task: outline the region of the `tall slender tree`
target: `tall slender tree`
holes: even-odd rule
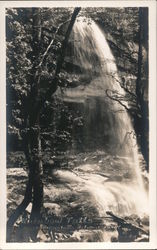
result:
[[[32,201],[32,209],[30,217],[30,221],[32,224],[30,235],[34,241],[36,238],[40,223],[39,221],[43,204],[43,166],[41,156],[41,149],[40,126],[40,114],[44,104],[55,92],[58,86],[58,75],[60,72],[64,60],[65,52],[69,37],[77,16],[81,8],[75,8],[69,23],[60,51],[54,77],[51,82],[51,85],[44,97],[40,95],[40,81],[41,77],[42,65],[41,61],[43,58],[40,47],[41,45],[41,34],[42,30],[41,19],[41,10],[38,8],[33,8],[32,11],[32,43],[31,45],[32,49],[31,56],[32,67],[30,81],[30,93],[28,97],[24,102],[25,109],[24,116],[24,123],[27,129],[24,130],[26,131],[22,136],[23,142],[23,146],[26,157],[28,164],[29,172],[28,181],[24,198],[22,202],[13,213],[9,218],[7,224],[7,241],[11,240],[10,239],[14,223],[24,211],[30,202]],[[44,53],[44,58],[48,52],[48,49],[46,49],[46,53]]]

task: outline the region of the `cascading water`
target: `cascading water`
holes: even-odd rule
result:
[[[94,140],[96,134],[100,134],[100,141],[104,141],[104,149],[108,151],[109,161],[107,157],[101,165],[94,164],[85,164],[73,169],[73,173],[69,171],[58,170],[56,175],[68,182],[82,197],[85,193],[89,194],[89,201],[92,201],[98,211],[100,216],[104,216],[106,211],[110,210],[119,215],[130,215],[135,213],[140,216],[143,212],[148,214],[148,200],[147,193],[144,187],[139,165],[138,152],[136,143],[136,139],[129,135],[130,132],[134,132],[131,122],[126,110],[117,102],[110,99],[106,94],[107,90],[120,96],[126,95],[119,83],[119,79],[116,64],[104,34],[94,21],[80,17],[75,23],[71,37],[70,47],[71,49],[70,59],[74,65],[79,66],[79,74],[81,81],[77,87],[65,89],[64,98],[67,102],[74,102],[79,105],[83,105],[82,114],[84,118],[83,133],[89,144]]]

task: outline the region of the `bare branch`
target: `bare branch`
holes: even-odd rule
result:
[[[111,77],[118,82],[123,89],[133,97],[136,98],[138,97],[128,89],[127,85],[123,85],[125,84],[123,82],[118,79],[120,78],[115,77],[115,74],[112,74]]]
[[[41,60],[38,66],[39,69],[41,67],[46,56],[49,50],[53,44],[55,40],[57,34],[63,25],[70,21],[70,19],[67,20],[59,25],[54,34],[54,37],[51,41],[47,48],[42,56]]]
[[[130,111],[130,109],[119,99],[117,98],[119,97],[115,97],[108,94],[110,93],[107,92],[112,91],[110,89],[106,89],[106,93],[107,97],[108,97],[112,100],[116,101],[117,102],[122,106],[128,111]]]
[[[121,109],[120,109],[118,110],[110,110],[114,113],[121,113],[125,111]]]

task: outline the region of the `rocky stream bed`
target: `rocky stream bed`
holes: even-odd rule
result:
[[[129,183],[131,171],[123,167],[123,159],[117,156],[112,156],[100,151],[94,153],[90,153],[74,155],[65,154],[58,156],[52,156],[49,154],[43,159],[44,163],[44,207],[42,213],[41,223],[37,238],[38,242],[118,242],[149,241],[149,219],[148,214],[139,215],[134,211],[130,214],[126,213],[122,198],[116,196],[114,188],[118,188],[124,181]],[[7,180],[7,215],[8,217],[21,202],[24,194],[28,175],[27,170],[27,166],[22,152],[10,153],[8,157]],[[32,204],[30,203],[26,210],[14,225],[14,230],[11,242],[31,242],[28,232],[31,226],[29,220]],[[111,206],[106,201],[108,196],[104,190],[106,184],[106,190],[111,190],[111,185],[115,196],[119,201]],[[148,186],[148,177],[144,173],[143,176],[146,190]],[[117,206],[121,206],[118,210]],[[25,165],[25,168],[21,167]]]

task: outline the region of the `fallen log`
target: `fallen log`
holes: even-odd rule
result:
[[[149,235],[149,231],[147,231],[140,227],[130,222],[129,222],[126,220],[118,216],[114,215],[111,211],[107,211],[106,214],[110,216],[111,216],[112,219],[119,224],[124,227],[131,228],[136,230],[144,234]]]

